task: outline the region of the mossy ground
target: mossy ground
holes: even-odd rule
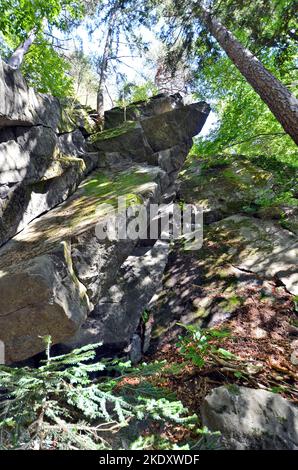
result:
[[[247,159],[237,155],[222,155],[202,158],[191,154],[180,176],[182,182],[181,189],[181,198],[200,205],[207,211],[219,211],[224,216],[236,213],[250,214],[262,218],[279,220],[281,226],[298,233],[298,163],[286,164],[272,158],[258,157]]]

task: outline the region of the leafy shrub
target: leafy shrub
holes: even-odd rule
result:
[[[188,325],[178,324],[186,330],[187,334],[179,337],[179,341],[177,345],[182,356],[187,360],[191,361],[197,367],[201,368],[205,365],[207,358],[216,359],[221,358],[229,360],[233,360],[235,357],[232,353],[222,348],[218,348],[214,343],[215,340],[229,336],[229,332],[225,330],[200,329],[199,327],[192,325]]]

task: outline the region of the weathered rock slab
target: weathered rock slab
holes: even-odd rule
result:
[[[0,132],[0,188],[0,212],[1,216],[0,225],[0,246],[25,227],[32,220],[51,209],[71,195],[85,176],[97,166],[98,154],[87,152],[84,138],[79,130],[59,136],[49,127],[40,126],[24,127],[5,128]]]
[[[70,254],[70,246],[66,242],[60,244],[50,253],[45,253],[30,260],[28,262],[10,266],[0,271],[1,294],[0,299],[0,336],[5,346],[5,362],[9,363],[23,360],[45,349],[45,343],[43,337],[50,335],[55,342],[59,342],[74,334],[87,315],[88,309],[88,300],[85,294],[85,288],[76,278],[72,266]]]
[[[153,153],[144,134],[141,126],[139,122],[128,121],[121,126],[98,133],[90,137],[91,145],[91,150],[94,149],[101,152],[117,152],[125,157],[131,157],[136,162],[148,162]]]
[[[180,94],[176,93],[175,95],[158,94],[147,101],[142,101],[134,103],[125,108],[116,107],[110,110],[106,111],[104,116],[105,120],[104,128],[107,129],[117,127],[127,120],[130,121],[137,121],[152,116],[164,113],[183,106],[183,100]]]
[[[61,108],[58,99],[48,95],[36,93],[33,89],[28,87],[22,75],[19,71],[13,69],[1,60],[0,63],[0,127],[30,125],[43,125],[51,128],[57,130],[61,117]]]
[[[227,256],[232,264],[241,269],[253,272],[265,278],[277,278],[283,283],[288,291],[294,295],[298,295],[298,273],[297,269],[298,249],[297,237],[289,231],[282,228],[273,221],[265,220],[239,215],[234,215],[214,224],[213,229],[218,231],[218,241],[223,240],[231,246],[230,252]]]
[[[263,194],[270,190],[274,182],[273,175],[269,172],[257,167],[248,160],[238,155],[236,157],[226,156],[215,156],[208,159],[195,159],[185,166],[181,174],[181,193],[184,199],[190,202],[192,201],[201,206],[204,212],[205,223],[212,223],[225,217],[245,210],[249,210],[254,203],[259,194]]]
[[[161,283],[162,275],[166,265],[169,248],[168,242],[159,240],[151,247],[140,246],[135,248],[133,252],[126,259],[122,265],[113,284],[100,299],[95,308],[87,320],[82,326],[73,340],[69,343],[76,346],[91,343],[102,342],[104,347],[114,348],[120,350],[127,346],[133,338],[133,335],[137,328],[142,314]]]
[[[201,102],[176,108],[170,111],[148,117],[138,121],[126,121],[120,126],[115,128],[109,129],[94,135],[90,138],[90,147],[95,149],[103,153],[114,151],[125,157],[130,157],[136,162],[146,162],[154,165],[158,160],[165,166],[169,166],[169,157],[172,156],[174,160],[173,164],[178,170],[177,159],[179,156],[177,150],[173,149],[169,155],[164,154],[156,155],[157,152],[164,151],[176,146],[182,146],[184,152],[181,151],[185,158],[185,148],[187,154],[192,144],[192,138],[200,132],[209,114],[210,108],[205,102]],[[183,162],[181,158],[180,167]]]
[[[37,219],[0,249],[0,338],[4,343],[7,351],[5,360],[9,363],[25,359],[43,350],[44,346],[41,336],[46,334],[51,336],[53,344],[64,342],[73,337],[90,311],[115,281],[119,269],[138,241],[129,239],[112,241],[98,238],[95,232],[99,222],[103,223],[113,216],[113,208],[119,195],[128,196],[130,203],[141,202],[146,205],[151,200],[156,203],[161,196],[164,172],[159,168],[145,166],[132,169],[112,175],[96,172],[83,182],[77,192],[63,204]],[[113,309],[113,315],[117,317],[117,312]]]
[[[224,386],[214,389],[204,400],[201,409],[202,423],[212,431],[220,431],[222,436],[222,442],[225,448],[240,450],[298,450],[298,408],[294,405],[279,395],[260,389],[252,389],[235,385],[228,387]]]

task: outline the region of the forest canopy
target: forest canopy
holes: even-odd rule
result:
[[[59,97],[72,97],[90,105],[90,95],[97,96],[91,103],[103,115],[103,109],[114,105],[145,98],[159,91],[178,92],[210,102],[214,112],[208,135],[197,139],[196,151],[203,155],[232,152],[248,155],[265,155],[272,154],[284,160],[295,159],[296,151],[295,144],[281,122],[253,88],[247,79],[219,44],[202,19],[200,8],[208,8],[242,45],[255,55],[271,74],[294,96],[297,92],[297,26],[294,1],[290,0],[279,0],[247,2],[242,0],[215,0],[203,2],[170,0],[162,3],[156,1],[104,0],[2,0],[0,7],[0,51],[3,59],[8,60],[15,50],[32,36],[30,47],[26,51],[20,67],[30,85],[40,92],[47,92]]]

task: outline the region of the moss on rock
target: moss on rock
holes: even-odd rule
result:
[[[120,136],[134,129],[138,126],[138,123],[134,121],[127,121],[120,125],[120,126],[99,132],[98,132],[94,134],[90,137],[90,142],[94,143],[99,142],[104,140],[108,140],[119,137]]]

